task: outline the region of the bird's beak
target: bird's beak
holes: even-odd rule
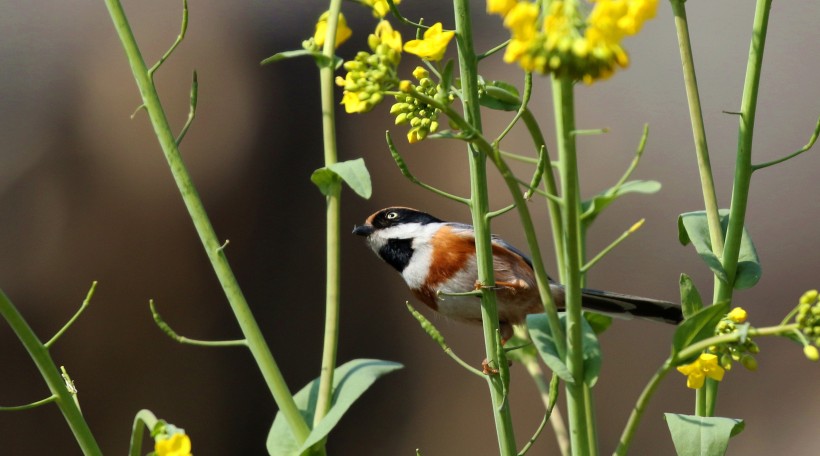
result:
[[[374,228],[373,226],[369,224],[364,224],[366,225],[360,225],[354,226],[353,232],[351,233],[361,236],[368,236],[374,232]]]

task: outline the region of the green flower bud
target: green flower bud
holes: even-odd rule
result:
[[[749,355],[744,355],[741,359],[741,363],[747,370],[751,371],[755,371],[758,369],[758,365],[756,359],[753,357]]]

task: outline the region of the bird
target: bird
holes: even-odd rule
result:
[[[363,225],[354,225],[353,234],[365,237],[367,245],[384,261],[400,273],[413,295],[432,310],[452,320],[476,324],[482,324],[480,296],[471,292],[479,288],[474,229],[471,225],[443,221],[427,213],[407,207],[387,207],[368,216]],[[544,311],[531,261],[525,254],[496,235],[491,237],[499,325],[502,343],[513,336],[513,325],[523,324],[527,315]],[[678,325],[683,319],[681,307],[672,302],[592,289],[582,289],[582,307],[592,312],[626,318],[634,317]],[[550,278],[550,288],[558,310],[564,309],[565,288]]]

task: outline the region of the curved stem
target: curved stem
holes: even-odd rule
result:
[[[646,407],[660,383],[673,366],[671,360],[667,360],[656,372],[645,387],[638,399],[632,411],[625,427],[623,431],[614,455],[619,456],[626,455],[633,438],[638,425],[642,417]]]
[[[276,403],[289,425],[297,442],[303,443],[310,431],[294,400],[241,290],[216,235],[192,180],[185,166],[158,95],[119,0],[104,0],[124,49],[154,130],[183,200],[213,268],[239,325],[248,343],[248,347],[260,370]]]

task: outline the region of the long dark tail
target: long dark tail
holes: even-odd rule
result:
[[[674,324],[680,323],[683,319],[682,311],[679,305],[665,301],[590,289],[582,289],[582,306],[590,311],[598,312],[617,317],[634,317],[667,323]]]

